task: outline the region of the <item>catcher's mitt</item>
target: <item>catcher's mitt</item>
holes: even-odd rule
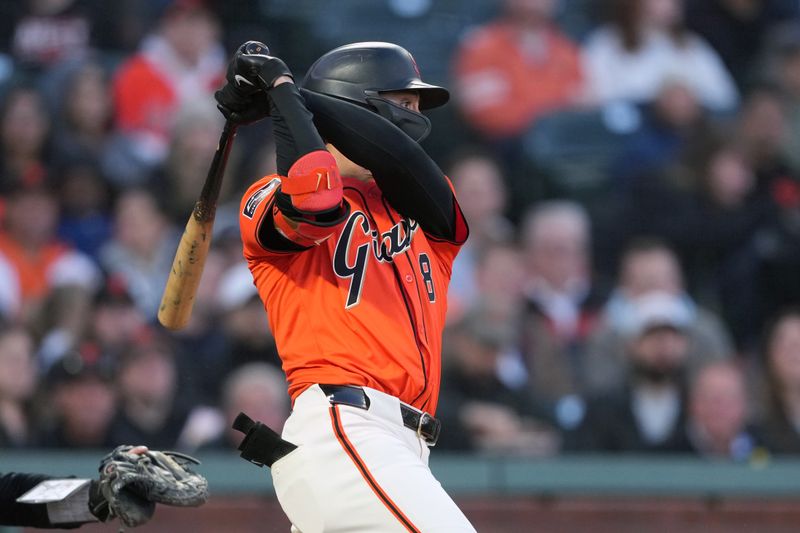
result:
[[[134,446],[119,446],[102,460],[99,468],[100,478],[93,488],[93,499],[96,503],[92,511],[96,516],[119,517],[125,526],[134,527],[143,524],[152,517],[156,502],[173,506],[200,506],[208,499],[207,480],[189,468],[189,464],[199,464],[199,461],[187,455],[167,451],[163,452],[150,450],[140,453],[130,453]]]

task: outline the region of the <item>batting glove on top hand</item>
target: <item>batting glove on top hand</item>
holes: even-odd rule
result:
[[[256,41],[249,41],[240,46],[228,66],[226,77],[227,83],[223,88],[215,93],[215,98],[218,103],[218,108],[227,119],[237,124],[249,124],[262,119],[269,115],[270,109],[267,92],[273,87],[275,80],[282,76],[292,77],[291,73],[283,61],[278,58],[269,55],[269,49],[263,44]]]
[[[239,47],[233,59],[232,64],[234,68],[233,80],[240,87],[249,85],[250,89],[257,88],[266,91],[272,89],[276,80],[282,76],[287,76],[293,79],[291,72],[287,66],[281,59],[270,55],[267,46],[256,41],[248,41]]]
[[[227,82],[223,88],[217,91],[214,96],[218,104],[217,106],[227,120],[239,125],[248,124],[255,122],[269,116],[270,106],[267,94],[256,85],[238,72],[238,57],[248,51],[260,51],[260,46],[252,40],[241,45],[228,65],[226,76]]]

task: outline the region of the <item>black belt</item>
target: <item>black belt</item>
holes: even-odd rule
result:
[[[403,424],[414,431],[425,440],[428,446],[434,446],[438,439],[441,426],[440,421],[435,418],[428,413],[414,408],[401,402],[400,407]],[[328,398],[331,404],[341,404],[368,410],[370,405],[370,401],[364,390],[359,387],[343,385],[327,385],[319,384],[320,388]]]

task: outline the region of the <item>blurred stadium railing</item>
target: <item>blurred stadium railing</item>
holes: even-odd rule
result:
[[[581,455],[539,460],[498,457],[439,455],[432,458],[432,471],[475,523],[478,531],[494,533],[531,531],[656,532],[795,532],[800,522],[800,460],[763,457],[746,465],[681,457],[608,456]],[[288,531],[288,525],[274,498],[268,471],[253,466],[231,454],[200,454],[203,465],[197,468],[209,479],[213,499],[202,509],[160,509],[151,525],[136,531],[203,533],[207,531]],[[95,476],[100,452],[3,452],[0,456],[0,471],[39,471],[57,475]],[[108,525],[97,525],[87,531],[112,531]]]

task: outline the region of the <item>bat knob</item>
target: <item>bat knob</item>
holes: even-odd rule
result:
[[[258,41],[248,41],[239,48],[241,52],[246,55],[270,55],[270,51],[267,45]]]

